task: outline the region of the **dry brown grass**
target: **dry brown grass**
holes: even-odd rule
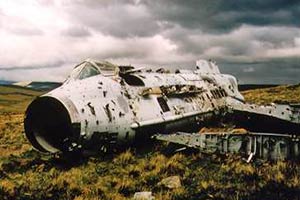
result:
[[[252,90],[241,92],[244,96],[246,101],[248,102],[260,104],[269,104],[273,102],[278,103],[300,103],[300,84],[296,85],[288,85],[269,88]]]
[[[71,199],[82,200],[113,199],[120,200],[132,198],[135,192],[142,191],[152,191],[156,199],[266,199],[296,199],[300,190],[300,163],[279,162],[275,163],[264,162],[247,164],[239,157],[235,155],[228,156],[204,155],[193,153],[178,153],[170,155],[162,153],[166,147],[162,145],[158,145],[147,151],[140,153],[134,149],[129,149],[123,152],[98,158],[81,159],[74,163],[68,163],[62,159],[41,154],[33,150],[24,136],[23,123],[23,112],[25,108],[18,110],[19,106],[12,105],[0,114],[0,199]],[[298,102],[299,86],[292,88],[283,87],[245,92],[246,100],[261,103],[268,103],[273,100],[278,100],[285,97],[292,102]],[[162,179],[174,175],[178,175],[182,182],[182,187],[175,189],[168,189],[158,184]],[[29,100],[26,95],[19,105],[27,105]]]

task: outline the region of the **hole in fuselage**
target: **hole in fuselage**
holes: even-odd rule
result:
[[[47,152],[51,152],[64,151],[66,147],[68,142],[72,139],[72,135],[71,120],[68,111],[60,101],[54,98],[50,97],[39,97],[32,102],[28,108],[26,112],[25,122],[25,129],[26,135],[34,147],[41,151]]]
[[[122,77],[127,84],[131,86],[145,86],[145,84],[141,78],[137,76],[129,74],[130,75],[123,75]]]

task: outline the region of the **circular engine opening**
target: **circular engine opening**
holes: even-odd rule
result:
[[[52,97],[39,97],[32,102],[29,106],[26,111],[25,119],[24,123],[26,136],[35,148],[43,152],[49,152],[54,153],[60,151],[64,151],[67,147],[67,143],[72,136],[71,120],[68,112],[64,105],[58,100]]]

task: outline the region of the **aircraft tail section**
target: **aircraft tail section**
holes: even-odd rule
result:
[[[197,62],[196,60],[197,71],[199,71],[201,73],[209,73],[220,74],[220,71],[216,63],[216,62],[209,60],[210,61],[204,60],[198,60]]]

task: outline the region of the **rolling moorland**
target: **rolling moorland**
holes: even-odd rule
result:
[[[89,199],[112,199],[117,200],[133,198],[135,192],[144,191],[151,191],[155,199],[299,199],[300,193],[300,163],[290,162],[264,162],[258,161],[247,164],[238,155],[206,155],[195,152],[167,153],[168,144],[158,143],[144,150],[129,149],[100,157],[80,158],[71,161],[55,156],[45,155],[35,151],[25,138],[23,127],[23,114],[30,101],[43,92],[22,88],[6,86],[0,86],[0,199],[74,199],[78,200]],[[274,102],[281,103],[300,103],[300,85],[296,85],[252,90],[243,92],[247,102],[263,104]],[[160,183],[163,179],[171,176],[180,176],[181,186],[171,189]]]

